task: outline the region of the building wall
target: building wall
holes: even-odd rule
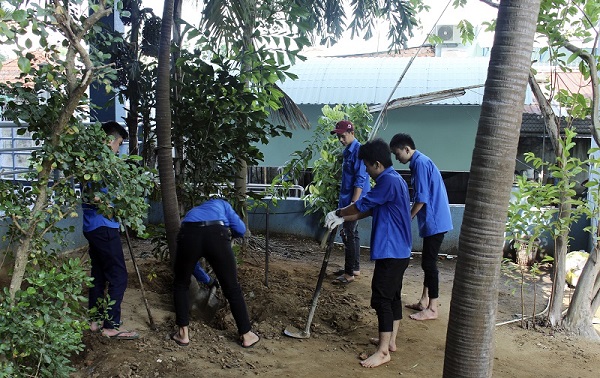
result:
[[[410,134],[415,141],[417,149],[429,156],[438,166],[441,171],[458,171],[469,172],[481,106],[422,105],[390,110],[383,119],[381,126],[376,136],[381,137],[388,143],[394,134],[401,132]],[[258,144],[259,149],[264,153],[264,161],[260,166],[275,167],[284,165],[290,158],[290,154],[295,151],[302,151],[307,141],[312,141],[313,131],[309,130],[292,130],[293,138],[281,137],[271,138],[268,145]],[[322,105],[299,105],[312,125],[316,125],[321,113]],[[399,170],[409,168],[395,161],[394,167]],[[378,114],[374,114],[375,120]]]

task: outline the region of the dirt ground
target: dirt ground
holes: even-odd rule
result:
[[[376,314],[369,306],[371,279],[374,265],[369,260],[369,250],[362,250],[361,278],[346,286],[332,285],[333,271],[343,266],[343,251],[341,245],[334,246],[312,324],[310,339],[296,339],[284,336],[282,331],[290,324],[304,330],[312,297],[325,253],[316,241],[271,235],[269,239],[270,255],[265,259],[264,238],[257,237],[239,265],[238,273],[254,329],[263,339],[254,347],[246,349],[239,346],[234,323],[227,306],[215,312],[206,308],[207,292],[193,284],[192,295],[197,305],[192,311],[191,340],[189,347],[179,347],[167,337],[174,328],[171,288],[172,277],[167,263],[157,261],[150,254],[151,247],[148,241],[133,240],[133,248],[143,280],[146,297],[157,329],[152,331],[135,269],[129,260],[129,286],[123,302],[124,328],[137,330],[142,336],[136,341],[112,340],[87,331],[84,337],[85,351],[73,359],[78,372],[72,377],[214,377],[250,376],[273,377],[342,377],[346,376],[409,377],[440,377],[442,373],[450,297],[456,263],[454,256],[440,258],[440,319],[421,322],[408,318],[413,311],[406,308],[398,336],[398,350],[392,354],[392,361],[375,369],[364,369],[359,363],[359,356],[372,353],[375,347],[368,342],[369,337],[377,336]],[[580,340],[544,329],[523,329],[519,321],[495,327],[494,377],[600,377],[600,345]],[[513,320],[522,312],[518,281],[508,271],[503,273],[499,289],[498,323]],[[408,303],[418,299],[423,285],[419,254],[415,254],[404,277],[403,302]],[[540,312],[547,304],[548,274],[544,272],[537,286],[536,312]],[[525,314],[533,312],[533,288],[528,283]]]

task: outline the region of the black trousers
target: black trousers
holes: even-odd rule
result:
[[[93,279],[93,285],[89,290],[89,310],[97,306],[100,300],[105,298],[105,290],[110,298],[108,299],[116,301],[107,310],[108,319],[104,319],[103,328],[111,329],[120,327],[121,321],[121,305],[128,282],[128,277],[120,236],[119,229],[106,227],[100,227],[89,232],[83,233],[89,244],[89,253],[91,264],[91,276]]]
[[[371,286],[372,290],[371,303],[371,307],[376,311],[378,320],[378,332],[393,332],[393,321],[402,319],[402,311],[401,294],[404,274],[409,264],[410,258],[397,259],[389,258],[375,260],[375,267]]]
[[[421,265],[424,272],[424,286],[428,288],[428,294],[429,298],[439,298],[439,274],[437,264],[439,251],[444,238],[445,233],[439,233],[423,238],[422,264]]]
[[[189,286],[191,282],[191,278],[195,265],[200,258],[204,257],[213,269],[228,302],[240,336],[250,331],[251,327],[245,301],[237,277],[237,269],[235,257],[231,245],[231,233],[229,228],[220,225],[200,226],[193,222],[186,222],[182,224],[178,235],[177,254],[175,259],[174,274],[174,300],[176,315],[176,325],[181,326],[189,326]]]

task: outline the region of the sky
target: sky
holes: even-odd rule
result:
[[[456,10],[452,7],[453,0],[424,0],[424,3],[431,7],[429,13],[420,15],[421,27],[414,31],[415,36],[408,41],[408,47],[416,47],[422,45],[427,35],[436,24],[438,19],[437,25],[456,25],[461,20],[465,18],[475,26],[479,26],[483,21],[490,21],[496,18],[497,10],[477,0],[467,0],[467,7]],[[359,38],[350,39],[350,32],[345,33],[341,41],[332,46],[315,46],[302,53],[306,55],[340,55],[379,52],[383,52],[388,50],[389,43],[386,37],[388,27],[384,25],[376,31],[374,37],[367,41]],[[485,33],[481,31],[477,37],[477,43],[483,47],[491,47],[493,39],[493,33]],[[153,8],[157,15],[162,16],[163,0],[143,0],[144,6]],[[184,7],[190,7],[186,12],[185,8],[183,14],[193,14],[196,21],[199,16],[199,10],[189,2],[184,2]],[[349,24],[349,20],[345,23]]]

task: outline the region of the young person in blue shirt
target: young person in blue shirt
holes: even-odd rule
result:
[[[355,137],[355,132],[353,124],[349,121],[344,120],[337,122],[335,129],[330,132],[330,134],[336,134],[341,144],[345,147],[343,153],[343,160],[341,184],[339,196],[338,208],[342,208],[354,203],[368,192],[370,188],[370,181],[363,162],[358,157],[358,152],[361,145]],[[355,280],[355,276],[360,276],[360,240],[358,232],[358,220],[345,221],[340,232],[345,249],[345,262],[344,269],[334,272],[337,276],[333,283],[336,284],[347,284]]]
[[[437,319],[438,315],[439,281],[439,275],[437,265],[438,255],[445,233],[453,229],[452,221],[447,193],[441,174],[431,159],[416,149],[413,139],[407,134],[400,133],[393,136],[390,145],[392,152],[398,161],[404,164],[409,163],[411,174],[411,185],[413,189],[413,205],[411,209],[411,218],[417,217],[419,234],[423,239],[422,266],[424,273],[424,281],[422,295],[417,303],[407,305],[406,307],[419,311],[409,316],[415,320],[426,320]]]
[[[120,339],[137,339],[139,336],[137,332],[118,329],[121,324],[121,305],[127,285],[128,279],[124,256],[119,232],[120,224],[114,219],[110,219],[97,212],[97,208],[94,204],[95,198],[89,198],[82,204],[83,214],[83,233],[89,244],[89,253],[91,264],[91,276],[93,280],[88,296],[90,309],[98,307],[99,303],[105,296],[105,287],[108,282],[107,291],[109,298],[116,302],[107,309],[107,317],[101,326],[96,320],[91,321],[90,328],[93,332],[101,331],[104,336]],[[109,138],[109,146],[113,152],[117,153],[124,140],[128,138],[128,132],[116,122],[111,121],[102,124],[102,128]]]
[[[375,186],[362,198],[350,205],[327,214],[326,219],[326,227],[333,229],[345,221],[361,219],[372,215],[371,250],[371,260],[376,261],[371,286],[371,306],[377,313],[379,338],[374,340],[378,343],[377,351],[361,362],[362,366],[371,368],[379,366],[390,361],[390,351],[396,351],[396,338],[402,314],[401,293],[404,273],[409,263],[412,244],[409,191],[406,182],[393,168],[389,146],[380,138],[366,143],[360,147],[358,156],[365,164],[367,172],[375,181]]]
[[[174,268],[174,301],[178,331],[171,334],[170,338],[180,346],[189,346],[189,287],[193,271],[200,258],[204,257],[213,269],[219,282],[224,295],[228,302],[240,336],[240,345],[245,348],[253,347],[261,339],[252,331],[246,305],[238,279],[236,261],[231,244],[232,237],[243,237],[246,231],[245,225],[229,203],[223,199],[213,198],[191,209],[183,219],[178,236],[177,251]]]

